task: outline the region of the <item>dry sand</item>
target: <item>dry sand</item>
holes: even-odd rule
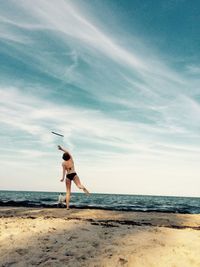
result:
[[[120,266],[143,267],[200,267],[200,215],[167,214],[163,213],[125,212],[94,210],[87,209],[83,210],[79,209],[68,210],[64,209],[9,208],[0,208],[0,266],[63,266],[74,267],[78,266],[115,267]]]

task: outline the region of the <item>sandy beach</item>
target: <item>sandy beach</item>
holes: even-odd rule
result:
[[[200,215],[157,213],[131,212],[125,212],[85,209],[74,209],[70,210],[62,209],[20,208],[0,207],[0,266],[86,266],[101,267],[105,266],[110,267],[124,266],[139,267],[181,267],[200,266]]]

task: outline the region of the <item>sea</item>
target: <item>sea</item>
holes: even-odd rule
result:
[[[88,196],[83,193],[72,193],[70,203],[71,208],[92,209],[100,209],[121,211],[154,212],[178,213],[191,214],[200,214],[200,198],[194,197],[185,197],[163,196],[135,195],[113,194],[107,194],[93,193]],[[65,194],[61,192],[46,192],[24,191],[0,191],[0,206],[29,207],[54,208],[63,208],[58,203],[58,198],[60,193]]]

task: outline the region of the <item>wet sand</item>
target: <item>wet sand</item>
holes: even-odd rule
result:
[[[119,266],[142,267],[200,267],[200,215],[177,214],[163,213],[128,212],[82,209],[74,209],[70,210],[62,209],[20,208],[0,207],[0,266],[63,266],[74,267],[78,266],[97,267],[115,267]]]

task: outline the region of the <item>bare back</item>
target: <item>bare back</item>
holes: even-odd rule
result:
[[[64,161],[63,161],[62,165],[65,169],[67,172],[68,173],[76,172],[75,171],[74,162],[72,158],[68,159],[70,160]]]

